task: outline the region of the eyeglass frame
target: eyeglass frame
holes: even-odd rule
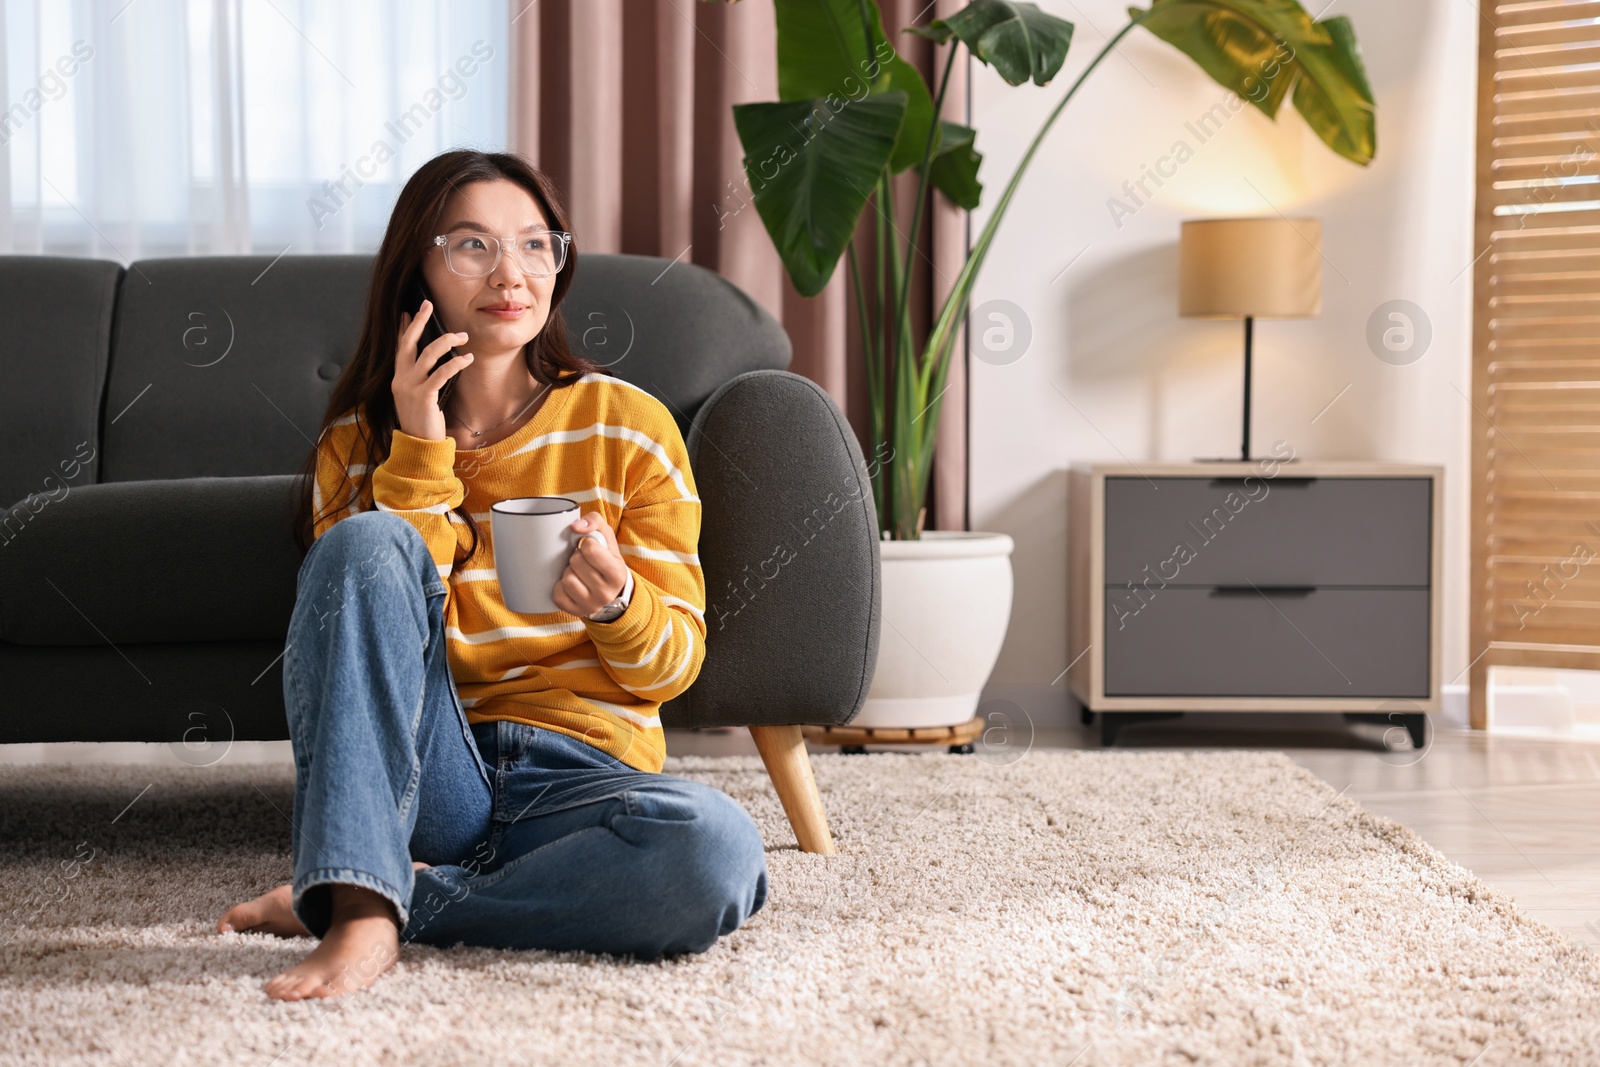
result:
[[[483,231],[456,231],[458,235],[464,232],[495,239],[497,246],[497,254],[496,259],[489,269],[480,275],[467,275],[455,270],[451,262],[446,245],[450,235],[436,235],[432,240],[433,245],[445,249],[444,256],[447,267],[451,272],[463,277],[487,277],[493,274],[504,257],[505,244],[508,239],[507,235],[496,235]],[[534,274],[523,269],[519,252],[517,260],[520,271],[532,277],[553,277],[561,272],[569,258],[572,236],[570,232],[545,229],[543,230],[528,230],[514,236],[519,238],[531,234],[547,234],[561,239],[563,251],[561,265],[548,275]]]

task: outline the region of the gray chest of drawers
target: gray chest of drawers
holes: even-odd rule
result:
[[[1355,717],[1399,717],[1420,749],[1424,714],[1439,710],[1440,583],[1443,468],[1384,462],[1268,461],[1167,464],[1078,464],[1071,469],[1069,484],[1069,687],[1086,714],[1102,713],[1106,744],[1127,721],[1185,711],[1343,711]]]

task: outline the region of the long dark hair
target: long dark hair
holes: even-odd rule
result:
[[[333,387],[319,432],[354,408],[363,416],[357,425],[365,445],[368,466],[358,483],[347,477],[350,493],[325,504],[323,511],[313,515],[317,452],[314,446],[301,468],[292,521],[294,537],[303,556],[314,542],[314,523],[368,493],[373,470],[386,459],[397,423],[392,386],[402,310],[416,315],[416,307],[404,307],[404,294],[422,283],[422,262],[434,234],[438,233],[447,199],[458,188],[477,181],[508,180],[521,185],[540,205],[552,230],[570,231],[569,219],[560,192],[550,177],[517,154],[458,150],[440,154],[418,168],[401,190],[373,264],[360,337],[354,355]],[[576,275],[580,240],[575,234],[563,269],[557,274],[547,320],[541,331],[523,347],[523,359],[536,381],[549,383],[552,402],[556,390],[569,387],[586,373],[611,373],[598,363],[572,352],[560,307]],[[456,510],[471,532],[470,544],[457,563],[472,557],[478,546],[479,530],[464,501]]]

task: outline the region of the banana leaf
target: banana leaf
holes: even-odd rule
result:
[[[1157,36],[1186,54],[1215,80],[1275,120],[1282,101],[1292,95],[1294,105],[1321,140],[1336,153],[1364,166],[1375,156],[1375,104],[1351,23],[1343,15],[1316,22],[1295,0],[1155,0],[1148,9],[1129,7],[1129,14]]]
[[[830,113],[821,100],[738,104],[733,107],[735,127],[746,154],[743,161],[757,210],[799,293],[813,297],[826,286],[891,155],[907,111],[906,93],[890,91],[866,97]]]

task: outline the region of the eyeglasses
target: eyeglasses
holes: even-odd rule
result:
[[[432,243],[443,248],[448,268],[459,275],[470,277],[481,277],[489,274],[498,266],[507,242],[514,239],[473,231],[463,231],[454,234],[435,236]],[[523,273],[537,277],[547,276],[558,272],[564,265],[572,235],[566,232],[544,230],[526,231],[515,239],[518,262]]]

